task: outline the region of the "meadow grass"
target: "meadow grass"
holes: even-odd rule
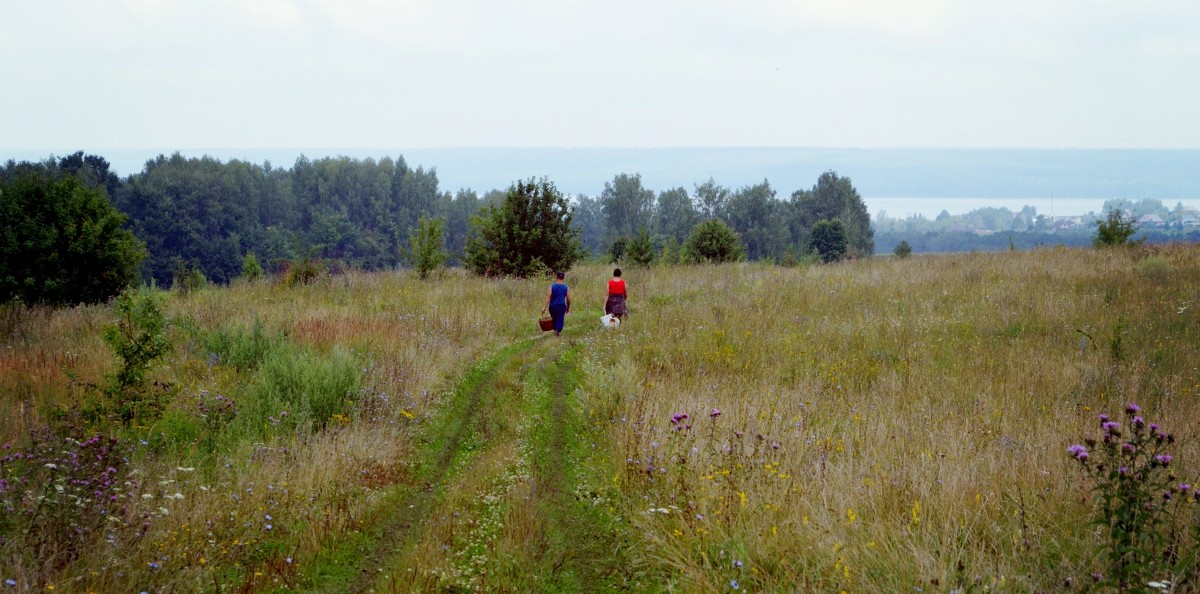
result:
[[[7,516],[0,523],[0,577],[26,588],[74,591],[271,591],[350,583],[370,563],[379,589],[507,589],[577,585],[538,555],[561,549],[564,529],[611,530],[622,585],[648,591],[1062,591],[1085,586],[1101,565],[1088,482],[1065,448],[1097,430],[1096,417],[1136,402],[1175,436],[1173,469],[1180,481],[1195,482],[1200,381],[1200,247],[1170,246],[1129,250],[1038,249],[1034,251],[885,258],[792,268],[750,263],[627,270],[631,313],[618,330],[601,329],[598,322],[608,268],[588,265],[568,274],[575,302],[565,337],[530,341],[546,290],[543,280],[482,279],[457,271],[424,283],[407,273],[350,273],[291,288],[264,281],[169,295],[165,306],[173,352],[149,372],[171,397],[161,418],[122,428],[72,417],[73,406],[92,398],[117,364],[99,335],[114,315],[108,307],[0,309],[0,442],[26,453],[45,426],[59,432],[43,440],[45,451],[93,453],[92,435],[119,437],[121,457],[102,501],[83,492],[64,469],[10,460],[0,464]],[[487,410],[463,411],[461,394],[478,362],[496,357],[496,372],[486,372]],[[66,489],[35,492],[15,480],[26,475]],[[384,542],[399,548],[387,559],[371,559]],[[570,468],[558,484],[543,478],[553,468]],[[395,524],[407,532],[390,538],[380,526]],[[462,440],[446,438],[465,422]],[[425,513],[408,519],[407,504]],[[588,520],[584,501],[600,514]]]

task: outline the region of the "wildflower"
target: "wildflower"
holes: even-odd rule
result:
[[[1109,421],[1110,417],[1106,414],[1100,414],[1098,418],[1102,424]]]
[[[734,560],[733,563],[734,568],[739,569],[743,567],[743,562],[740,560]]]
[[[1172,461],[1173,457],[1168,454],[1162,454],[1155,456],[1155,461],[1161,465],[1165,467]]]
[[[739,582],[735,579],[731,579],[730,581],[730,585],[731,589],[735,590],[739,590],[740,586]]]
[[[710,413],[710,418],[716,419],[715,418],[721,415],[721,411],[717,408],[713,408],[711,412]]]
[[[1110,435],[1116,436],[1120,436],[1120,424],[1116,422],[1111,421],[1107,421],[1101,425],[1102,429],[1106,432],[1106,438]]]
[[[1088,457],[1088,453],[1086,447],[1082,445],[1076,444],[1069,446],[1067,450],[1075,459],[1082,461],[1086,461]]]
[[[1133,416],[1140,412],[1141,408],[1136,404],[1131,402],[1126,405],[1126,413]]]
[[[264,529],[269,531],[273,529],[273,525],[271,524],[267,524],[263,527],[266,528]]]
[[[1129,468],[1124,466],[1120,466],[1118,470],[1119,475],[1124,477],[1129,475]]]
[[[1140,416],[1134,416],[1131,422],[1135,427],[1140,428],[1145,426],[1145,420]]]
[[[5,584],[8,586],[14,586],[17,584],[16,580],[15,580],[11,578],[7,578],[9,579],[5,579]]]
[[[1185,484],[1180,484],[1179,483],[1178,488],[1181,492],[1185,493],[1189,492],[1192,488],[1190,484],[1183,483]]]
[[[1127,453],[1132,453],[1136,451],[1136,446],[1132,443],[1126,442],[1121,445],[1121,450]]]
[[[148,566],[149,565],[150,569],[154,570],[158,570],[161,566],[156,562],[149,562]]]

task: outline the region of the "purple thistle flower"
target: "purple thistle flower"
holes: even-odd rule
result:
[[[1121,450],[1127,453],[1132,453],[1136,451],[1136,446],[1132,443],[1126,442],[1121,445]]]
[[[1155,457],[1155,461],[1165,467],[1172,461],[1173,457],[1168,454],[1161,454],[1156,456]]]
[[[1107,414],[1100,414],[1098,418],[1099,418],[1099,420],[1102,424],[1107,422],[1111,419],[1110,418]]]
[[[1134,426],[1139,428],[1145,425],[1144,419],[1140,416],[1133,416],[1132,423]]]
[[[1102,428],[1107,434],[1116,435],[1120,435],[1120,423],[1109,421],[1102,424]]]
[[[1118,468],[1118,474],[1122,476],[1128,476],[1129,474],[1129,468],[1124,466],[1122,466]]]
[[[1086,460],[1088,453],[1086,447],[1082,445],[1076,444],[1068,447],[1067,450],[1074,458],[1081,460]]]
[[[721,411],[717,408],[713,408],[711,412],[710,413],[710,418],[716,419],[715,418],[721,415]]]
[[[1189,492],[1192,488],[1190,484],[1184,483],[1183,484],[1179,484],[1178,487],[1181,492],[1185,493]]]
[[[1136,404],[1131,402],[1126,404],[1126,413],[1131,416],[1135,415],[1141,411],[1141,407]]]

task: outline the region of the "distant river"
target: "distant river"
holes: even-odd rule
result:
[[[920,215],[933,220],[944,210],[953,215],[962,214],[985,207],[1004,208],[1017,212],[1027,205],[1035,208],[1038,214],[1048,216],[1075,216],[1090,213],[1101,214],[1105,199],[1097,198],[948,198],[902,197],[876,198],[864,196],[864,201],[873,219],[877,218],[881,210],[890,218],[904,219],[911,215]],[[1164,206],[1172,210],[1179,201],[1186,207],[1200,210],[1200,200],[1164,201]]]

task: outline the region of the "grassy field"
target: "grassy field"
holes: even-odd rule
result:
[[[142,392],[162,408],[114,422],[105,388],[120,365],[102,335],[117,320],[111,307],[0,309],[0,481],[0,580],[18,589],[77,592],[438,591],[854,592],[1083,591],[1108,567],[1099,555],[1104,538],[1091,521],[1096,492],[1066,448],[1098,433],[1098,414],[1120,415],[1129,401],[1173,435],[1171,469],[1179,483],[1197,481],[1200,377],[1200,246],[1123,250],[1043,249],[1019,252],[867,259],[834,265],[788,268],[756,264],[627,270],[631,314],[616,331],[599,327],[607,267],[581,267],[567,275],[576,304],[561,338],[535,331],[546,282],[474,278],[457,270],[425,283],[406,273],[339,275],[294,288],[267,281],[161,296],[172,351],[149,369]],[[1164,526],[1181,552],[1195,548],[1187,524]],[[1166,574],[1184,592],[1197,585]]]

